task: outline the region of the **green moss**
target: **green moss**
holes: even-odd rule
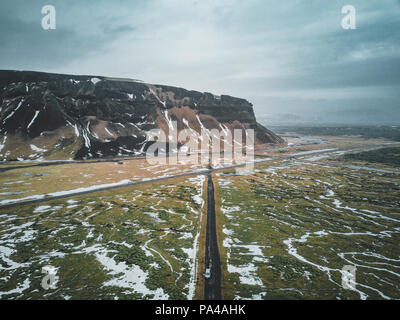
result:
[[[5,282],[0,282],[0,291],[11,291],[22,286],[25,280],[29,278],[29,287],[21,293],[5,295],[2,298],[29,299],[63,299],[67,297],[74,299],[152,299],[154,295],[143,295],[133,289],[115,286],[111,280],[123,276],[110,273],[100,262],[96,253],[106,254],[117,263],[124,263],[129,267],[137,266],[147,273],[146,281],[152,288],[161,287],[171,298],[184,299],[188,292],[187,286],[190,279],[191,264],[186,261],[188,258],[181,248],[193,246],[193,239],[180,239],[183,232],[198,233],[198,215],[189,210],[188,206],[198,211],[197,205],[192,201],[193,192],[198,192],[189,182],[183,181],[166,192],[165,188],[157,185],[151,187],[151,192],[144,192],[140,189],[128,189],[74,197],[77,206],[68,210],[66,200],[54,200],[44,204],[52,207],[49,211],[38,214],[31,214],[38,205],[28,205],[4,210],[0,218],[0,236],[11,234],[9,243],[3,243],[13,250],[8,258],[15,263],[24,264],[16,269],[4,270],[0,271],[0,277],[9,279]],[[41,271],[44,265],[51,265],[58,268],[57,275],[59,279],[56,290],[45,290],[40,286],[44,275]],[[145,212],[157,212],[162,221],[155,220]],[[11,266],[5,261],[0,261],[3,266]],[[27,241],[13,241],[27,237]],[[174,271],[170,271],[170,264]]]
[[[366,264],[376,262],[376,255],[372,259],[360,255],[356,257],[349,255],[344,260],[342,254],[347,252],[374,253],[392,259],[400,254],[400,249],[395,243],[400,240],[399,234],[395,230],[396,224],[394,219],[398,219],[398,210],[394,207],[400,205],[398,198],[398,178],[395,174],[373,173],[363,170],[354,170],[340,166],[330,166],[328,160],[325,166],[304,164],[295,166],[282,167],[273,173],[263,170],[277,165],[273,164],[259,166],[257,174],[245,176],[221,176],[221,179],[230,180],[230,184],[223,183],[219,187],[218,196],[223,204],[223,208],[238,208],[221,218],[225,228],[230,231],[229,238],[234,239],[232,246],[224,249],[228,251],[228,261],[222,261],[224,298],[231,299],[236,297],[251,298],[255,296],[267,299],[360,299],[359,293],[341,288],[341,269],[352,262]],[[389,272],[381,272],[376,269],[359,268],[356,281],[378,289],[391,297],[400,297],[399,293]],[[250,271],[250,276],[262,281],[262,285],[250,285],[241,282],[240,277],[248,274],[228,273],[228,265],[239,267],[253,265],[255,271]],[[245,247],[249,245],[257,245],[262,251],[262,255],[251,253]],[[382,298],[375,291],[363,288],[370,298]],[[396,264],[384,264],[388,271],[398,272]],[[287,239],[292,239],[291,245],[297,254],[292,254],[287,243]],[[318,266],[332,269],[329,274]],[[361,210],[372,210],[378,214],[367,213]],[[334,203],[334,199],[340,200],[340,206]],[[376,215],[372,219],[366,215]],[[388,231],[390,236],[382,236]],[[371,278],[371,271],[375,276]]]
[[[114,258],[115,261],[119,262],[123,262],[130,266],[134,265],[138,265],[142,270],[147,271],[149,267],[150,263],[151,263],[155,260],[150,257],[146,256],[145,252],[141,249],[142,244],[137,241],[133,246],[129,248],[124,245],[116,244],[112,243],[108,245],[108,248],[113,251],[117,253],[111,252],[107,253],[109,257]]]

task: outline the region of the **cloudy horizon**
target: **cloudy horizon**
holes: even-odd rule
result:
[[[288,1],[268,0],[237,1],[233,0],[167,0],[69,1],[53,0],[7,1],[0,3],[0,69],[29,70],[73,74],[83,74],[133,78],[148,82],[183,87],[188,89],[242,97],[253,103],[257,117],[268,123],[291,121],[301,123],[400,124],[399,92],[400,86],[400,4],[399,0],[372,1],[352,0],[342,1],[292,0]],[[44,31],[41,27],[41,8],[49,3],[56,8],[57,29]],[[344,30],[341,25],[341,8],[349,3],[356,8],[357,30]]]

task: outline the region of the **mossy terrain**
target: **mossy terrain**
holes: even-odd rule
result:
[[[221,240],[223,275],[223,299],[270,299],[375,299],[400,298],[400,246],[400,177],[394,173],[369,171],[329,165],[329,161],[314,163],[295,161],[258,166],[251,175],[233,175],[228,172],[219,174],[217,178],[218,184],[217,203],[221,207],[217,211],[218,217],[223,223],[224,236]],[[356,266],[356,291],[342,288],[342,268],[347,265]]]
[[[21,206],[11,209],[2,209],[0,213],[0,299],[190,299],[194,294],[197,239],[199,228],[199,219],[202,205],[196,197],[202,194],[202,176],[188,179],[172,181],[171,184],[154,184],[133,188],[127,188],[43,203],[43,204]],[[47,265],[53,266],[57,271],[56,289],[43,290],[41,283],[44,276],[41,269]]]
[[[365,161],[373,163],[381,163],[387,165],[396,167],[400,167],[400,147],[394,148],[385,148],[357,153],[347,154],[343,156],[344,160],[355,161]]]
[[[335,136],[361,136],[368,139],[377,138],[383,138],[392,140],[396,141],[400,141],[400,126],[383,126],[330,126],[320,127],[316,126],[308,127],[304,126],[300,127],[289,126],[269,126],[273,131],[279,134],[289,132],[295,132],[302,135],[312,135]]]

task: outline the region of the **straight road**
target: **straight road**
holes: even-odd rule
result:
[[[208,174],[207,194],[208,198],[207,205],[207,215],[206,238],[205,261],[205,268],[210,270],[210,278],[205,278],[204,293],[204,300],[221,300],[221,272],[220,257],[218,247],[216,225],[215,205],[214,190],[214,186],[211,174]]]

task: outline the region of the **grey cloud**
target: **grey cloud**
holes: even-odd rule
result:
[[[340,25],[342,6],[349,3],[344,0],[246,0],[200,0],[120,0],[116,1],[52,0],[57,10],[57,31],[45,32],[40,27],[40,8],[49,1],[42,0],[22,1],[3,0],[0,5],[0,42],[8,44],[0,47],[0,68],[13,69],[32,69],[57,72],[94,74],[138,78],[148,81],[181,86],[191,89],[242,96],[253,102],[258,115],[279,112],[280,107],[289,112],[314,114],[328,110],[337,110],[336,105],[346,106],[340,111],[355,114],[364,108],[371,115],[373,106],[383,114],[393,114],[393,121],[400,122],[398,100],[393,97],[400,87],[400,37],[400,0],[351,0],[357,11],[357,30],[343,30]]]
[[[87,1],[67,1],[53,0],[52,5],[56,6],[56,14],[57,26],[56,30],[46,31],[41,28],[41,21],[43,17],[40,9],[49,2],[39,0],[33,1],[16,1],[3,1],[0,6],[0,43],[5,44],[0,47],[0,68],[6,69],[33,69],[46,71],[56,67],[84,57],[94,52],[98,52],[106,45],[121,34],[135,30],[131,25],[119,22],[121,16],[118,10],[114,12],[102,9],[96,13],[96,9],[101,8],[103,1],[97,1],[97,6],[89,5]],[[104,13],[108,11],[108,16]]]

